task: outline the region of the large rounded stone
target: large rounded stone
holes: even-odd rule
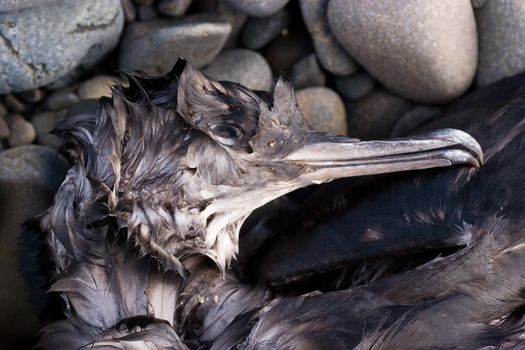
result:
[[[325,132],[329,132],[340,135],[347,135],[347,127],[345,107],[343,102],[337,93],[330,89],[323,87],[311,87],[303,89],[297,91],[296,95],[299,106],[305,118],[310,126],[315,130]]]
[[[239,83],[253,90],[264,90],[269,91],[272,84],[272,73],[270,67],[264,57],[257,52],[245,49],[232,49],[223,52],[207,67],[203,71],[206,75],[216,80],[223,81],[231,81]]]
[[[475,73],[477,61],[477,36],[474,15],[470,0],[429,0],[425,1],[411,0],[402,1],[380,0],[331,0],[328,6],[328,19],[333,33],[346,50],[372,75],[393,91],[407,98],[426,103],[444,103],[461,95],[469,86]]]
[[[228,4],[240,11],[254,17],[262,17],[269,16],[275,13],[281,9],[286,5],[289,0],[229,0],[225,0]]]
[[[0,13],[0,94],[12,91],[22,91],[45,85],[57,80],[76,74],[93,66],[110,50],[116,45],[123,27],[124,20],[120,0],[64,0],[50,5],[32,7],[12,12]]]
[[[479,63],[477,81],[479,85],[487,85],[500,79],[509,76],[525,71],[525,2],[521,0],[492,0],[487,2],[476,12],[479,40]]]
[[[9,341],[22,336],[33,336],[38,329],[38,323],[34,312],[29,302],[29,291],[19,271],[17,241],[21,233],[21,224],[27,220],[44,211],[51,205],[53,197],[64,177],[68,167],[65,161],[57,155],[55,151],[43,146],[31,145],[13,148],[0,153],[0,268],[1,272],[0,277],[0,324],[9,326],[0,327],[0,340]]]
[[[196,67],[201,67],[211,62],[220,51],[225,43],[231,30],[231,25],[222,21],[212,19],[206,16],[189,16],[183,19],[170,20],[160,19],[140,23],[136,22],[127,27],[122,41],[119,60],[120,69],[126,71],[141,70],[153,75],[161,75],[167,73],[179,57],[183,57]]]
[[[242,30],[242,42],[248,49],[259,49],[263,47],[272,40],[277,37],[288,27],[290,20],[290,14],[284,9],[268,17],[252,17],[248,19]]]
[[[0,0],[0,12],[5,12],[17,10],[29,7],[41,6],[53,3],[60,0]]]
[[[314,46],[321,65],[328,71],[336,75],[347,75],[355,72],[358,68],[356,64],[346,51],[342,48],[333,35],[329,26],[326,16],[328,0],[300,0],[300,5],[304,21],[312,37]]]

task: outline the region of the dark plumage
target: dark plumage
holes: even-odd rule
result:
[[[57,131],[65,140],[65,151],[74,163],[56,196],[54,204],[41,218],[41,227],[48,235],[57,274],[51,290],[62,294],[66,303],[66,319],[47,326],[43,331],[40,346],[47,348],[181,349],[213,344],[231,324],[228,335],[242,336],[251,322],[242,322],[258,315],[260,306],[267,305],[272,296],[264,286],[243,285],[227,267],[238,251],[238,233],[243,222],[253,210],[294,189],[343,177],[464,164],[479,166],[482,156],[479,146],[468,134],[451,129],[432,132],[422,136],[390,141],[366,142],[310,131],[298,108],[291,85],[280,79],[272,95],[251,91],[237,84],[210,80],[182,61],[165,77],[149,78],[130,74],[130,88],[115,88],[112,99],[102,99],[98,114],[67,121]]]

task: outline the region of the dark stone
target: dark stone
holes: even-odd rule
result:
[[[358,100],[364,97],[373,91],[375,85],[375,81],[369,74],[364,71],[362,71],[351,75],[343,77],[336,77],[335,81],[337,90],[344,98],[351,100]]]
[[[33,104],[41,101],[44,96],[44,94],[42,90],[37,88],[29,90],[25,91],[24,91],[18,94],[19,97],[23,100],[28,103],[32,103]]]
[[[294,64],[302,58],[313,52],[313,48],[311,40],[307,34],[303,32],[292,31],[286,35],[280,36],[271,42],[264,50],[264,55],[271,67],[273,72],[280,74],[284,74],[289,75]]]
[[[264,17],[269,16],[275,13],[281,9],[286,5],[289,0],[266,0],[262,1],[246,0],[225,0],[228,4],[240,11],[250,16],[257,17]]]
[[[143,22],[146,21],[152,20],[156,18],[160,15],[156,8],[152,5],[140,5],[137,12],[139,20]]]
[[[299,61],[293,66],[292,70],[291,79],[294,87],[297,89],[315,86],[321,86],[325,85],[326,78],[324,73],[319,66],[317,58],[315,54],[310,54]]]
[[[137,16],[137,12],[135,6],[131,1],[132,0],[121,0],[122,4],[123,11],[126,23],[130,23],[135,21]]]
[[[8,94],[5,98],[4,102],[7,107],[12,111],[16,113],[22,113],[27,110],[27,107],[19,98],[12,94]]]
[[[166,16],[175,17],[180,17],[184,15],[188,8],[191,4],[193,0],[160,0],[157,5],[159,12]]]
[[[58,90],[52,93],[46,100],[46,104],[49,108],[53,110],[57,110],[69,107],[79,101],[78,95],[73,92],[71,88],[66,88],[64,89]]]
[[[284,9],[268,17],[252,17],[248,19],[242,31],[242,36],[241,36],[243,45],[251,49],[260,49],[266,45],[275,38],[279,36],[288,26],[290,22],[289,12]]]
[[[399,137],[404,136],[408,134],[416,128],[429,120],[443,109],[437,107],[431,106],[420,105],[415,107],[409,111],[402,116],[400,118],[394,126],[391,132],[391,137]]]

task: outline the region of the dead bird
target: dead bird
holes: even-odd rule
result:
[[[66,152],[74,163],[56,196],[54,204],[41,218],[41,227],[47,233],[57,272],[51,291],[61,293],[65,301],[67,318],[44,328],[39,345],[45,348],[108,348],[181,349],[213,344],[228,326],[253,314],[271,298],[265,287],[242,284],[227,268],[237,252],[239,229],[246,217],[255,209],[274,199],[298,188],[339,178],[464,164],[478,167],[484,159],[476,141],[466,133],[451,128],[405,139],[365,142],[310,130],[299,111],[292,87],[283,78],[278,81],[272,95],[249,90],[237,84],[210,80],[182,60],[172,70],[166,77],[149,78],[136,74],[129,74],[130,88],[116,87],[111,99],[103,98],[96,119],[88,117],[66,122],[58,131],[65,140]]]
[[[260,278],[267,284],[280,288],[300,283],[327,289],[331,288],[310,280],[324,274],[326,285],[344,290],[306,297],[299,297],[282,300],[258,319],[256,327],[249,335],[250,348],[311,348],[328,347],[334,349],[525,349],[525,272],[525,209],[523,171],[525,167],[525,74],[520,74],[475,92],[448,109],[419,131],[443,127],[456,127],[467,131],[479,141],[485,156],[485,163],[480,169],[466,168],[434,169],[422,172],[390,175],[377,179],[365,179],[358,185],[365,190],[360,194],[345,183],[335,184],[329,195],[327,187],[308,204],[290,225],[299,227],[296,232],[278,234],[257,258]],[[414,265],[421,253],[426,253],[431,258]],[[410,268],[404,268],[400,263],[410,261]],[[308,220],[306,227],[299,222]]]

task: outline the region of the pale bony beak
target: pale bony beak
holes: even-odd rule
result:
[[[317,133],[315,142],[310,142],[285,157],[284,160],[305,166],[308,170],[303,176],[314,182],[322,182],[344,177],[359,176],[442,167],[458,164],[463,164],[478,167],[483,163],[483,154],[480,146],[474,138],[465,132],[454,129],[444,129],[418,136],[381,141],[359,141],[342,137],[335,138],[331,135],[326,135],[326,141],[320,140]]]

